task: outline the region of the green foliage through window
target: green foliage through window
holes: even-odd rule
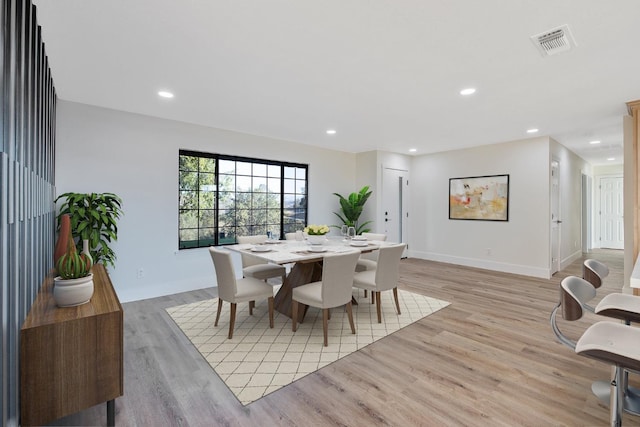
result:
[[[179,150],[179,249],[236,243],[236,236],[265,234],[269,231],[283,239],[285,233],[303,229],[307,219],[307,195],[308,169],[307,165]]]

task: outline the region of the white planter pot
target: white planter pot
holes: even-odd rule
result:
[[[307,239],[310,244],[315,245],[320,245],[324,244],[327,240],[325,235],[308,235]]]
[[[59,276],[54,278],[53,296],[56,303],[59,307],[67,307],[80,305],[90,301],[94,291],[93,276],[92,273],[88,276],[75,279],[63,279]]]

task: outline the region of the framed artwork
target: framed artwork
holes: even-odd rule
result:
[[[508,221],[509,193],[509,174],[498,175],[458,178],[449,178],[449,219],[460,220]]]

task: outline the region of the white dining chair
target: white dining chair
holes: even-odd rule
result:
[[[282,265],[267,263],[269,262],[241,251],[241,255],[243,270],[243,277],[252,277],[266,281],[271,278],[281,277],[283,284],[286,277],[286,268]],[[267,235],[257,235],[255,236],[238,236],[236,241],[240,244],[263,244],[267,239]]]
[[[401,314],[398,297],[397,289],[397,285],[399,277],[399,265],[401,257],[405,247],[405,243],[400,243],[379,248],[378,260],[376,269],[363,271],[355,273],[353,280],[354,287],[370,291],[375,299],[377,311],[378,323],[381,323],[381,292],[389,290],[393,290],[397,313]]]
[[[352,311],[352,286],[355,266],[359,256],[359,251],[352,251],[343,253],[327,255],[323,260],[322,280],[296,287],[292,290],[292,332],[297,331],[298,304],[322,308],[323,320],[324,346],[328,346],[328,331],[329,309],[345,305],[352,333],[356,334]]]
[[[375,270],[377,265],[378,253],[376,250],[371,252],[362,254],[359,259],[356,268],[356,272],[368,270]],[[386,234],[378,233],[370,233],[367,232],[360,234],[364,237],[366,237],[368,241],[386,241]]]
[[[235,324],[236,312],[236,307],[237,303],[249,302],[249,309],[250,315],[252,315],[256,299],[266,298],[268,301],[268,309],[269,313],[270,327],[274,328],[274,306],[273,287],[258,279],[249,277],[247,278],[237,279],[235,273],[230,252],[223,249],[218,249],[211,247],[209,250],[214,266],[217,279],[218,291],[218,304],[217,313],[214,325],[217,327],[223,303],[224,300],[231,304],[230,313],[230,321],[228,339],[232,339]]]

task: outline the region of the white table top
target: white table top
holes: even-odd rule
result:
[[[393,243],[378,241],[368,241],[366,246],[351,246],[349,242],[341,239],[330,238],[322,245],[312,245],[326,248],[325,252],[309,252],[311,245],[305,241],[285,240],[275,241],[275,243],[266,243],[262,245],[247,244],[225,245],[224,247],[230,250],[238,252],[244,252],[276,264],[284,264],[305,261],[313,261],[320,260],[326,255],[357,250],[361,252],[368,252],[379,249],[382,246],[389,245]],[[271,250],[264,252],[259,252],[251,250],[258,246],[263,247],[267,247]]]

